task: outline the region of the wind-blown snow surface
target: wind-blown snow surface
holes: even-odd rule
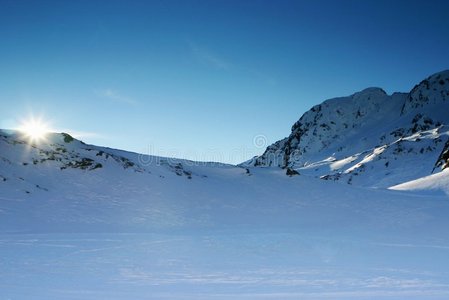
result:
[[[446,193],[449,197],[449,169],[442,170],[442,172],[407,182],[392,187],[389,189],[395,190],[399,190],[418,191],[428,193]]]
[[[385,190],[361,188],[305,176],[285,176],[285,171],[277,168],[245,168],[216,164],[204,164],[146,156],[83,144],[65,135],[53,134],[46,142],[32,145],[16,133],[0,132],[0,299],[357,299],[448,299],[449,295],[449,201],[446,195],[424,195]]]

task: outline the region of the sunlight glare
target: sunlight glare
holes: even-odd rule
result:
[[[44,122],[41,120],[32,118],[28,120],[24,122],[23,122],[19,129],[22,133],[32,141],[38,141],[44,139],[46,135],[49,131],[49,129],[48,125]]]

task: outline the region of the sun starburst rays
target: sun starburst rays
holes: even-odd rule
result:
[[[18,129],[24,136],[32,142],[38,142],[44,140],[49,132],[50,132],[49,124],[40,118],[33,118],[33,117],[22,122]]]

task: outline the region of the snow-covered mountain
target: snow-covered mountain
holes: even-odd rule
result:
[[[448,165],[449,132],[449,70],[430,76],[417,85],[408,93],[395,93],[389,96],[381,88],[369,88],[350,96],[327,100],[309,110],[294,124],[290,135],[268,147],[262,155],[241,165],[264,167],[275,166],[286,168],[290,172],[294,171],[330,180],[337,180],[358,185],[383,188],[420,178],[442,170]]]
[[[45,141],[32,142],[17,132],[1,131],[0,139],[0,299],[196,299],[386,299],[445,299],[449,296],[448,251],[449,201],[439,185],[434,192],[428,186],[429,180],[397,189],[424,189],[426,194],[357,187],[307,176],[287,176],[282,168],[246,168],[213,163],[200,163],[182,160],[148,156],[85,144],[66,134],[50,134]],[[447,187],[447,176],[436,180]]]
[[[48,134],[44,140],[33,141],[17,131],[0,130],[0,299],[155,299],[185,300],[322,299],[447,299],[449,295],[449,240],[447,232],[449,225],[449,175],[448,160],[447,104],[443,94],[447,95],[448,71],[433,76],[419,85],[409,94],[386,95],[381,89],[371,88],[349,97],[329,100],[307,113],[294,125],[292,136],[269,147],[264,155],[245,165],[237,166],[150,156],[86,144],[64,133]],[[351,180],[352,186],[319,178]],[[389,187],[375,189],[370,186]]]

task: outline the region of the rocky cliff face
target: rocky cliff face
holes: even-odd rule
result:
[[[444,167],[449,135],[449,77],[449,71],[444,71],[433,75],[419,83],[408,93],[395,93],[389,96],[381,88],[369,88],[348,97],[343,97],[327,100],[308,111],[294,124],[290,135],[268,147],[264,154],[246,163],[248,165],[263,167],[272,166],[286,168],[326,179],[337,180],[368,186],[385,187],[427,175]]]
[[[419,84],[414,87],[407,96],[407,98],[401,111],[401,114],[405,114],[411,111],[418,109],[423,108],[430,105],[439,105],[443,103],[449,104],[449,70],[444,71],[433,75],[424,80]]]

